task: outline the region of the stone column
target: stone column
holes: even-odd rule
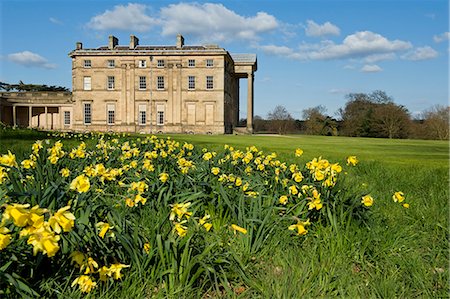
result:
[[[131,63],[130,66],[130,94],[129,101],[128,112],[127,112],[130,118],[131,125],[134,126],[133,132],[134,131],[135,133],[136,129],[136,124],[135,109],[136,111],[135,102],[135,67],[134,63]]]
[[[127,90],[126,69],[126,64],[122,64],[121,67],[121,73],[122,77],[121,84],[121,99],[120,103],[121,109],[117,110],[120,111],[120,117],[123,125],[124,123],[128,124],[129,123],[127,111]]]
[[[29,124],[28,128],[29,127],[31,130],[32,126],[32,106],[27,107],[29,108],[28,118]]]
[[[48,128],[48,108],[49,107],[45,106],[45,130],[49,129]]]
[[[253,75],[252,73],[248,73],[248,83],[247,102],[247,130],[249,133],[253,133],[253,85]]]
[[[167,121],[171,126],[174,122],[174,106],[173,93],[174,95],[173,69],[176,65],[173,63],[169,63],[168,66],[168,76],[167,85],[168,99],[166,108],[167,110],[166,115],[167,113],[166,119]],[[170,110],[170,115],[169,113]]]
[[[16,127],[17,123],[16,122],[16,107],[17,106],[13,105],[13,127]]]
[[[177,92],[176,99],[174,99],[174,124],[179,125],[181,124],[182,98],[182,64],[180,63],[176,63],[176,72],[177,70],[176,77],[176,87],[175,87]]]

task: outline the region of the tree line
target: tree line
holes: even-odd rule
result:
[[[294,133],[317,135],[387,138],[402,138],[435,139],[444,140],[449,139],[449,107],[438,105],[432,107],[417,117],[412,117],[407,108],[394,102],[394,99],[383,91],[377,90],[370,93],[351,93],[346,96],[346,105],[338,110],[336,118],[326,114],[326,107],[321,105],[302,110],[303,121],[294,119],[284,106],[279,105],[269,112],[266,119],[255,115],[254,122],[254,132],[262,132],[283,134]]]
[[[23,92],[34,92],[51,91],[66,92],[70,91],[68,88],[60,86],[53,86],[55,85],[50,86],[38,84],[26,84],[20,80],[18,84],[11,84],[3,82],[0,82],[0,91],[4,91],[8,92],[12,91]]]

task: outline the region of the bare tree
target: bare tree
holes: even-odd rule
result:
[[[450,107],[446,107],[441,105],[436,105],[424,113],[424,124],[428,137],[435,139],[444,140],[449,139],[449,117]]]
[[[386,102],[388,103],[378,104],[375,108],[374,118],[375,120],[375,128],[377,132],[377,137],[398,138],[404,138],[408,137],[411,126],[411,121],[410,116],[407,109],[403,106],[397,105],[392,102]]]
[[[267,117],[270,122],[270,127],[279,134],[286,134],[288,131],[293,129],[294,125],[294,121],[291,115],[284,106],[279,105],[274,108],[274,110],[268,113],[268,117]]]
[[[327,120],[329,117],[325,115],[326,109],[324,105],[320,105],[315,107],[304,109],[302,112],[303,118],[305,121],[305,130],[306,134],[317,135],[329,135],[324,131],[328,131],[326,127],[328,123]]]

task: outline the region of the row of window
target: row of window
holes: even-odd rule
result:
[[[92,108],[91,103],[84,103],[83,114],[83,120],[85,125],[88,125],[92,123]],[[115,124],[115,106],[112,104],[107,104],[107,125],[111,125]],[[145,106],[139,106],[139,112],[138,119],[139,125],[145,125],[147,122],[147,112]],[[157,125],[164,125],[164,110],[160,109],[157,112]],[[65,121],[65,125],[70,125],[70,111],[65,111],[64,119]]]
[[[161,68],[165,67],[165,60],[161,59],[157,59],[157,68]],[[147,61],[145,60],[139,60],[138,63],[138,67],[141,68],[146,68],[147,66]],[[84,68],[91,68],[92,66],[92,61],[88,59],[84,61],[84,65],[83,63]],[[115,60],[107,60],[107,67],[110,68],[115,68]],[[188,62],[188,67],[192,67],[191,68],[196,66],[196,60],[194,59],[189,59]],[[206,59],[206,67],[213,67],[214,63],[213,59]]]
[[[83,83],[83,90],[92,90],[92,77],[85,76]],[[115,90],[115,76],[107,76],[107,90]],[[157,76],[157,90],[164,90],[165,86],[165,76]],[[147,90],[147,78],[144,76],[139,76],[139,90]],[[192,90],[196,88],[196,76],[188,76],[188,90]],[[210,90],[214,88],[214,76],[206,76],[206,90]]]

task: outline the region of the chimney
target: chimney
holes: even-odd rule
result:
[[[114,36],[110,35],[109,38],[109,40],[108,49],[113,50],[118,44],[118,39]]]
[[[184,37],[180,34],[178,34],[177,37],[177,42],[176,46],[179,50],[180,49],[184,46]]]
[[[77,42],[76,45],[76,50],[80,50],[84,47],[83,46],[81,42]]]
[[[136,45],[137,47],[139,43],[139,39],[136,36],[132,35],[130,35],[130,42],[129,49],[135,49],[136,47]]]

